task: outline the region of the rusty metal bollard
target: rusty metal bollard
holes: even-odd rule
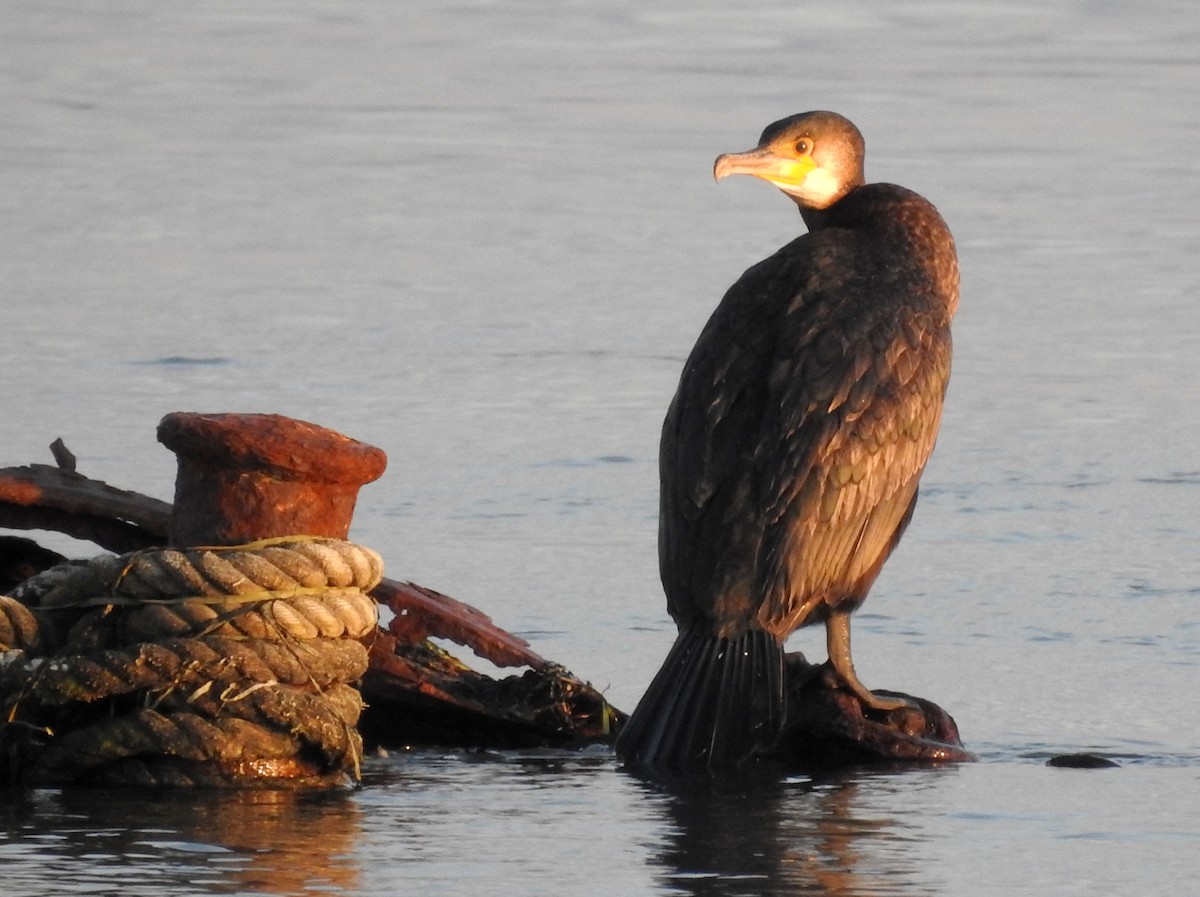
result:
[[[283,536],[302,535],[346,539],[360,487],[383,475],[387,455],[380,449],[309,423],[273,414],[205,414],[178,412],[165,415],[157,429],[157,439],[178,456],[178,469],[174,507],[168,538],[171,546],[230,545]]]

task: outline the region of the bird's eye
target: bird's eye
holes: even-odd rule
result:
[[[794,146],[795,150],[798,155],[805,155],[809,153],[811,149],[811,144],[809,140],[805,139],[799,139]]]

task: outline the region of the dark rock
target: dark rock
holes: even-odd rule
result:
[[[1119,764],[1109,759],[1097,755],[1082,753],[1054,756],[1045,763],[1048,767],[1079,769],[1119,768]]]
[[[790,766],[827,768],[846,766],[910,763],[966,762],[977,759],[962,745],[956,724],[950,715],[931,701],[899,693],[879,690],[878,694],[905,698],[911,706],[884,712],[865,708],[855,696],[843,686],[828,665],[811,665],[801,654],[790,654],[787,659],[786,680],[788,707],[785,731],[771,757]]]

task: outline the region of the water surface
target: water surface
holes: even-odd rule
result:
[[[685,355],[726,285],[801,228],[786,199],[750,179],[712,185],[712,157],[751,146],[767,121],[808,108],[836,108],[867,133],[869,177],[911,185],[938,204],[958,238],[964,279],[948,408],[913,526],[856,620],[856,660],[866,683],[925,695],[951,710],[979,765],[670,795],[628,778],[610,758],[420,753],[371,761],[363,790],[326,798],[33,793],[6,805],[5,892],[35,894],[390,893],[435,887],[446,894],[896,894],[1121,893],[1175,890],[1196,850],[1197,710],[1200,430],[1191,390],[1200,377],[1198,171],[1200,16],[1193,4],[857,3],[810,9],[787,3],[511,3],[127,2],[107,4],[10,2],[0,23],[0,253],[7,413],[0,451],[6,465],[49,460],[46,444],[61,435],[87,474],[164,498],[172,495],[173,459],[152,436],[167,411],[274,411],[321,423],[386,449],[391,469],[362,494],[353,536],[383,553],[390,573],[471,601],[631,709],[671,642],[655,562],[657,431]],[[1082,749],[1116,757],[1121,770],[1046,770],[1048,756]],[[820,633],[803,632],[794,647],[820,657]]]

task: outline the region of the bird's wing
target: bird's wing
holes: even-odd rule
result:
[[[752,617],[751,573],[762,531],[761,510],[753,493],[751,459],[767,396],[761,385],[773,351],[775,332],[770,320],[776,266],[771,258],[749,269],[730,290],[709,319],[684,367],[679,386],[664,422],[660,447],[660,570],[672,615],[680,622],[701,618]]]
[[[785,320],[780,329],[800,342],[782,341],[772,370],[773,396],[764,426],[773,430],[788,462],[782,467],[763,464],[761,500],[768,511],[758,582],[765,600],[758,617],[765,627],[787,633],[803,622],[805,599],[859,602],[895,544],[911,512],[920,475],[935,443],[950,366],[951,346],[946,317],[909,294],[907,285],[852,278],[838,286],[836,299],[826,302],[818,294],[807,297],[815,317],[797,308],[795,327]],[[902,290],[889,303],[889,289]]]
[[[751,618],[780,635],[802,623],[807,600],[840,599],[864,580],[867,587],[893,545],[913,503],[918,480],[936,437],[950,362],[949,324],[931,299],[928,311],[910,284],[889,282],[885,272],[872,271],[853,242],[826,240],[819,234],[803,237],[747,271],[713,313],[690,356],[664,424],[661,448],[660,568],[671,612],[678,622],[706,616],[722,635],[732,635]]]

